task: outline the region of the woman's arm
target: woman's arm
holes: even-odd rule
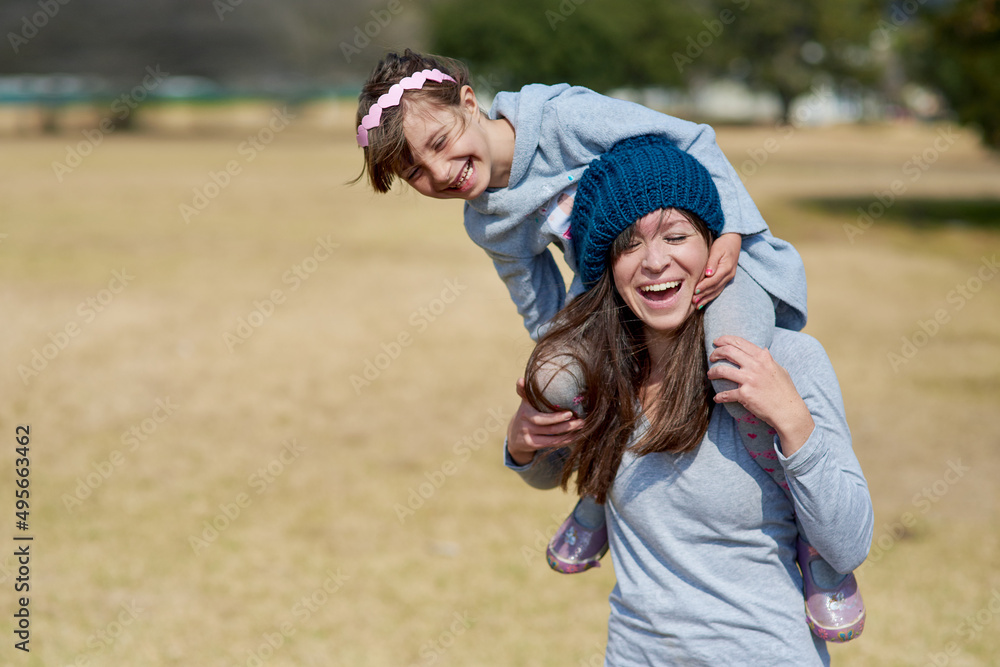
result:
[[[733,337],[722,337],[716,342],[719,346],[713,354],[742,366],[738,368],[716,367],[709,376],[724,377],[740,384],[740,388],[718,394],[716,401],[737,400],[749,410],[772,425],[778,433],[775,444],[776,454],[784,470],[795,507],[796,516],[807,539],[833,568],[843,573],[856,569],[865,559],[870,548],[874,525],[873,507],[865,478],[853,450],[839,385],[828,357],[820,344],[808,335],[777,329],[770,353]]]
[[[536,489],[545,490],[556,488],[560,483],[564,465],[570,453],[570,447],[560,447],[547,449],[537,452],[531,461],[524,465],[518,465],[511,457],[509,450],[505,450],[505,465],[519,474],[525,482]]]

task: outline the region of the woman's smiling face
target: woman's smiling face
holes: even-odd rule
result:
[[[693,301],[695,287],[704,274],[709,254],[709,243],[696,226],[682,211],[672,208],[658,210],[643,217],[635,224],[625,249],[614,261],[612,269],[615,286],[622,299],[651,332],[673,332],[696,310]]]

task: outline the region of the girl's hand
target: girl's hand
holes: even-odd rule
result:
[[[524,378],[519,378],[516,387],[517,394],[521,397],[521,404],[511,420],[507,432],[507,447],[515,464],[526,465],[532,461],[537,450],[565,446],[573,443],[573,433],[580,429],[584,423],[583,419],[577,419],[572,411],[550,413],[538,411],[526,400]]]
[[[693,303],[702,308],[717,297],[725,286],[735,277],[738,258],[742,242],[742,235],[734,233],[727,233],[719,236],[711,246],[705,272],[706,277],[697,284]]]
[[[731,362],[735,367],[724,364],[713,366],[707,374],[710,379],[727,379],[739,385],[736,389],[720,392],[714,397],[717,403],[738,402],[749,411],[772,426],[777,431],[783,455],[789,456],[800,449],[815,428],[813,418],[786,370],[775,362],[768,351],[736,336],[723,336],[713,341],[716,348],[709,357],[710,363],[722,360]]]

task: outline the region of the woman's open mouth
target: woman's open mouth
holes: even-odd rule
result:
[[[639,291],[642,297],[646,300],[655,303],[662,303],[670,301],[679,291],[682,281],[676,280],[674,281],[667,281],[639,287]]]

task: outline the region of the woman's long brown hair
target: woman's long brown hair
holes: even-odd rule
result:
[[[680,453],[696,447],[706,432],[713,407],[712,392],[707,376],[707,362],[704,350],[703,310],[696,310],[676,331],[674,351],[665,362],[663,384],[655,396],[643,395],[652,370],[642,322],[632,312],[615,289],[611,267],[624,250],[635,230],[635,224],[620,234],[609,251],[608,268],[594,288],[573,300],[560,312],[529,358],[526,371],[526,396],[535,409],[552,412],[557,408],[545,399],[541,376],[551,377],[551,373],[538,372],[545,365],[578,366],[574,371],[585,384],[581,409],[587,414],[562,471],[563,489],[575,473],[578,494],[594,496],[598,502],[605,502],[626,449],[638,455],[660,452]],[[710,232],[698,216],[682,211],[710,244]],[[650,426],[633,442],[645,416]]]

